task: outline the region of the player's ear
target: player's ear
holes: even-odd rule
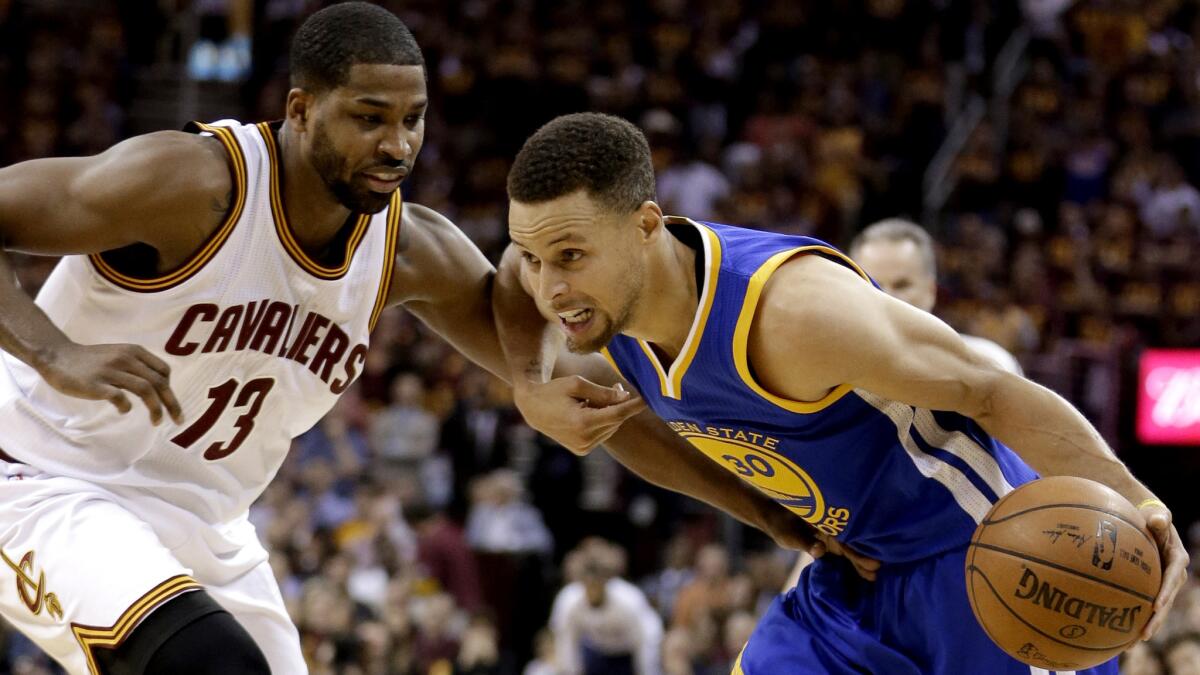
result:
[[[651,240],[659,235],[663,229],[664,217],[661,209],[657,203],[651,200],[647,200],[642,203],[635,212],[635,216],[638,220],[638,226],[644,240]]]
[[[300,88],[293,88],[288,93],[286,105],[286,117],[290,126],[298,132],[306,132],[314,98],[311,93]]]

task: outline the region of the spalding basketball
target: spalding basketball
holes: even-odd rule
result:
[[[1130,646],[1151,617],[1153,604],[1161,584],[1161,567],[1158,550],[1138,510],[1116,491],[1084,478],[1057,476],[1037,480],[1016,489],[996,503],[974,533],[966,558],[967,593],[974,614],[992,640],[1011,656],[1027,664],[1051,671],[1084,669],[1102,663]]]

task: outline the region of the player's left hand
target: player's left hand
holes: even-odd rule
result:
[[[1158,546],[1163,567],[1162,585],[1154,603],[1154,614],[1141,633],[1141,639],[1148,640],[1158,631],[1165,621],[1176,596],[1185,583],[1190,559],[1177,530],[1172,523],[1172,513],[1160,503],[1151,503],[1143,506],[1140,510]]]
[[[843,556],[851,562],[859,576],[867,580],[874,581],[881,562],[858,553],[830,536],[823,533],[785,509],[780,508],[766,514],[760,528],[773,539],[778,546],[789,549],[806,551],[816,559],[828,554]]]
[[[544,383],[520,382],[514,388],[514,402],[529,426],[551,438],[575,454],[583,456],[612,436],[626,420],[645,409],[644,401],[618,384],[611,387],[604,387],[577,375],[552,379]]]

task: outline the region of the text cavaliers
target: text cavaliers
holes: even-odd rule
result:
[[[332,393],[341,394],[357,376],[359,367],[365,360],[368,345],[360,343],[351,348],[348,335],[327,317],[314,312],[307,312],[293,338],[293,327],[302,311],[300,306],[265,299],[223,308],[213,303],[202,303],[189,306],[165,345],[166,353],[177,356],[188,356],[198,352],[202,354],[223,352],[229,350],[252,350],[292,360],[303,365],[329,385]],[[337,364],[341,365],[342,376],[329,382]]]

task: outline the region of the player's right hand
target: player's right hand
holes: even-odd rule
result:
[[[170,369],[167,363],[140,346],[128,344],[83,345],[75,343],[68,343],[47,350],[36,369],[46,382],[61,393],[82,399],[110,401],[121,414],[128,413],[133,407],[126,391],[142,399],[148,410],[153,424],[160,424],[165,410],[178,425],[183,421],[182,409],[169,384]]]
[[[626,420],[640,413],[646,406],[641,398],[627,391],[619,384],[609,387],[604,387],[579,376],[555,378],[545,383],[524,382],[514,387],[514,402],[529,425],[562,445],[576,455],[585,455],[612,436]]]

